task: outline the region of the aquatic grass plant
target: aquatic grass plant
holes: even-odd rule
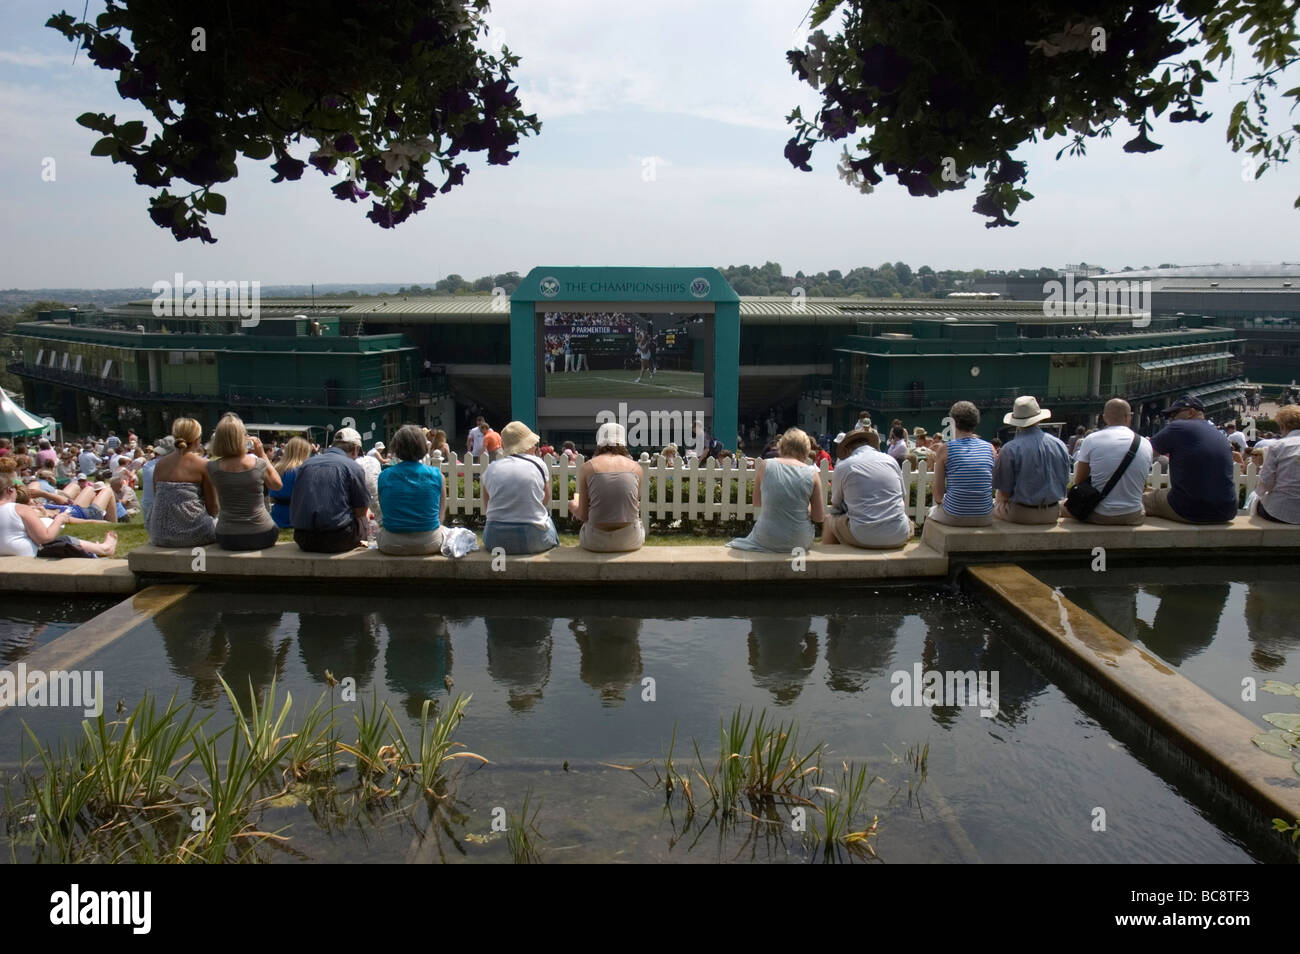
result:
[[[529,810],[532,793],[530,788],[525,794],[519,814],[509,813],[507,817],[506,839],[512,862],[516,864],[541,864],[541,853],[536,841],[544,838],[535,822],[540,812],[540,804],[529,815]]]
[[[819,848],[821,860],[828,862],[843,860],[844,856],[875,859],[877,855],[870,841],[878,833],[879,819],[875,815],[865,826],[857,820],[864,815],[863,808],[867,792],[876,781],[884,781],[878,776],[867,777],[866,768],[845,763],[842,767],[842,777],[838,789],[818,787],[817,792],[833,797],[824,800],[820,807],[821,824],[816,814],[812,817],[809,829],[812,839]]]
[[[421,711],[420,736],[415,747],[411,746],[397,721],[391,722],[395,735],[394,741],[399,759],[399,769],[403,775],[415,778],[427,796],[439,795],[444,778],[443,764],[453,759],[468,758],[486,762],[485,758],[474,753],[451,751],[462,744],[454,741],[450,736],[464,717],[464,711],[472,696],[458,695],[445,715],[430,718],[433,700],[425,699]]]
[[[356,743],[337,742],[335,711],[323,692],[297,731],[292,731],[292,696],[280,697],[274,682],[261,705],[251,684],[246,704],[223,682],[234,716],[232,724],[210,735],[195,705],[178,706],[175,695],[163,706],[147,693],[125,718],[85,720],[75,741],[47,747],[24,722],[26,736],[36,749],[17,775],[3,780],[4,831],[12,859],[60,862],[217,862],[266,860],[269,849],[297,853],[283,832],[268,830],[261,820],[268,810],[303,804],[324,828],[370,819],[377,823],[408,808],[390,797],[418,789],[432,813],[448,791],[446,763],[458,758],[486,759],[458,749],[453,733],[462,720],[470,697],[458,697],[444,716],[433,715],[425,703],[418,737],[408,741],[387,705],[363,706],[355,716]],[[333,767],[336,750],[356,756],[355,773]],[[535,827],[521,850],[534,853]],[[521,826],[531,821],[526,805]]]

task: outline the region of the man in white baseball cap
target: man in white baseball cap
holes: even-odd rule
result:
[[[344,552],[360,545],[369,501],[362,470],[356,461],[361,452],[362,440],[356,429],[344,427],[334,433],[332,446],[323,453],[309,458],[298,469],[290,502],[290,522],[294,529],[294,540],[301,549],[311,552]]]

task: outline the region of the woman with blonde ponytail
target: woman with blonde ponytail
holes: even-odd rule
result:
[[[177,418],[172,427],[175,451],[158,460],[151,476],[153,481],[152,498],[146,521],[150,542],[159,547],[182,548],[210,544],[216,542],[215,517],[218,511],[216,491],[208,473],[201,443],[202,431],[199,422],[188,418]]]

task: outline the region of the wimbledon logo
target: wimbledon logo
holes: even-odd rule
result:
[[[690,286],[690,290],[693,296],[699,298],[704,298],[710,293],[710,283],[707,278],[701,277],[697,277],[692,282]]]
[[[549,298],[553,298],[557,296],[560,290],[560,284],[556,278],[548,276],[540,280],[540,289],[543,296]]]

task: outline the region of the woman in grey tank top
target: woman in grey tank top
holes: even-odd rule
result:
[[[582,522],[578,546],[597,552],[624,552],[638,549],[644,544],[644,530],[640,517],[641,466],[631,458],[626,442],[626,430],[618,423],[610,422],[602,425],[597,433],[597,453],[579,469],[577,496],[569,505],[571,517]]]
[[[225,550],[256,550],[274,546],[278,540],[279,530],[272,519],[265,503],[264,491],[281,489],[282,479],[268,459],[259,439],[249,439],[241,419],[233,414],[229,414],[217,424],[210,447],[214,459],[207,463],[209,477],[215,487],[220,507],[216,527],[217,544]]]

